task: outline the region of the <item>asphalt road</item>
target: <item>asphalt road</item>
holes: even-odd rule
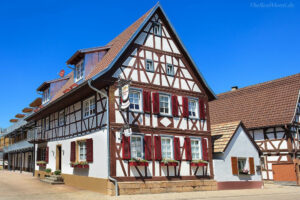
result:
[[[0,200],[74,200],[107,200],[115,199],[118,200],[156,200],[160,199],[169,200],[194,200],[201,199],[224,200],[286,200],[284,199],[293,200],[300,200],[300,187],[294,186],[282,186],[271,184],[266,184],[264,189],[240,190],[213,191],[201,192],[172,193],[137,195],[126,195],[118,197],[113,197],[107,196],[97,193],[79,189],[63,185],[56,185],[54,186],[43,183],[28,173],[10,172],[0,170]]]

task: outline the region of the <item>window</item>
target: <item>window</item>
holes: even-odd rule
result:
[[[45,129],[46,131],[50,129],[50,126],[49,117],[46,117],[45,120]]]
[[[191,146],[192,160],[200,160],[201,158],[201,145],[200,140],[196,139],[191,139]]]
[[[59,126],[60,126],[64,125],[65,121],[64,116],[64,110],[63,110],[59,112],[59,119],[58,123],[59,121]]]
[[[131,147],[130,145],[131,151],[131,157],[136,159],[141,158],[143,158],[142,152],[143,152],[142,136],[131,136]]]
[[[242,173],[244,169],[245,171],[246,169],[246,159],[244,158],[238,158],[238,167],[239,173]]]
[[[146,71],[154,72],[154,70],[153,61],[151,60],[146,60]]]
[[[42,101],[43,104],[48,102],[50,99],[50,88],[46,88],[48,89],[44,90],[43,94]]]
[[[189,113],[189,117],[193,118],[197,118],[198,116],[198,105],[197,100],[193,99],[189,99],[188,104]]]
[[[86,141],[81,141],[79,142],[78,143],[79,161],[86,161]]]
[[[160,108],[160,114],[170,115],[171,111],[170,110],[170,96],[161,94],[160,93],[159,98],[160,104],[159,102]]]
[[[260,161],[261,167],[263,169],[267,168],[265,166],[265,157],[260,157]]]
[[[96,111],[95,99],[96,98],[92,97],[88,99],[83,102],[83,108],[84,114],[84,118],[94,115]]]
[[[76,82],[82,79],[83,77],[84,71],[83,60],[79,62],[75,67],[75,82]]]
[[[167,64],[166,67],[166,71],[167,75],[174,76],[174,66],[171,64]]]
[[[161,144],[162,158],[165,159],[173,159],[173,154],[172,143],[172,139],[170,138],[161,138]]]
[[[159,23],[155,23],[154,21],[153,26],[153,31],[154,35],[156,35],[161,36],[161,24]]]
[[[129,107],[131,111],[141,111],[141,92],[136,90],[131,90],[129,94],[130,105]]]
[[[46,148],[41,148],[40,151],[40,161],[45,161],[46,159]]]

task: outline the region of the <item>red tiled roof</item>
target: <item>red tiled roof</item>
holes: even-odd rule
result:
[[[217,95],[218,99],[213,101],[209,102],[211,124],[216,124],[234,121],[242,120],[247,128],[253,128],[289,124],[292,122],[299,96],[300,84],[300,73],[294,75],[259,84],[224,93]]]

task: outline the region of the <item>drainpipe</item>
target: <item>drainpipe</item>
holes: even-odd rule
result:
[[[108,166],[108,179],[114,182],[115,186],[115,193],[117,197],[119,195],[118,190],[118,181],[110,176],[110,139],[109,135],[110,137],[109,129],[110,131],[109,124],[109,100],[108,95],[103,92],[92,86],[92,83],[91,85],[92,79],[88,80],[88,84],[91,89],[95,91],[101,95],[102,95],[107,99],[106,108],[107,116],[106,114],[107,121],[106,119],[107,125],[107,140],[108,156],[107,160]]]

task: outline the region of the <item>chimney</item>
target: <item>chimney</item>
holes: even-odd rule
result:
[[[231,89],[231,91],[235,91],[238,90],[238,86],[232,86]]]

